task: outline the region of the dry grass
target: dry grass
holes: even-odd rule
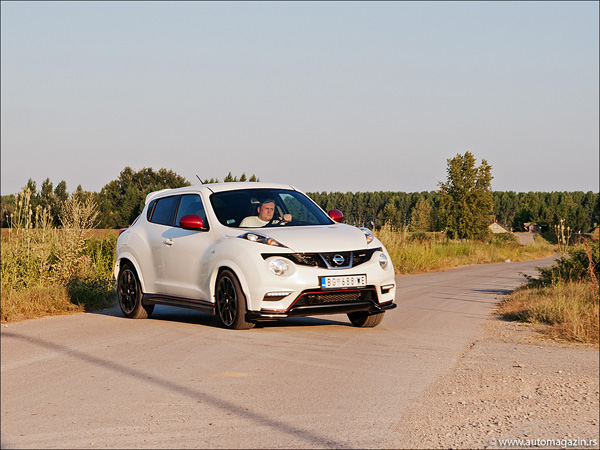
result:
[[[592,293],[589,288],[589,282],[569,281],[547,286],[528,286],[518,289],[508,296],[499,308],[498,313],[508,319],[548,325],[543,331],[551,338],[598,345],[600,337],[599,332],[599,308],[598,303],[593,301]]]
[[[90,229],[86,231],[86,238],[107,239],[111,237],[118,237],[119,230],[115,229]],[[0,228],[0,235],[2,239],[2,242],[8,242],[9,238],[17,238],[22,235],[22,231],[14,230],[9,229],[11,228]]]
[[[507,260],[518,261],[537,259],[551,255],[555,253],[555,247],[543,239],[538,238],[534,244],[525,246],[510,240],[504,240],[493,237],[488,241],[461,241],[447,240],[443,234],[437,233],[410,233],[406,230],[396,230],[389,227],[384,227],[375,234],[382,241],[389,253],[397,274],[409,274],[439,271],[466,265],[502,262]]]
[[[71,302],[66,286],[58,285],[56,286],[38,286],[21,290],[7,289],[3,288],[1,300],[2,308],[2,322],[11,322],[52,315],[56,315],[69,314],[83,311],[84,307],[80,305],[76,305]]]

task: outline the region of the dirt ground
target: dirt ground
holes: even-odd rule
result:
[[[542,338],[535,326],[491,318],[484,325],[481,338],[472,343],[460,358],[451,372],[435,381],[405,413],[397,429],[403,437],[398,445],[402,448],[599,448],[599,353],[597,347],[555,342]]]

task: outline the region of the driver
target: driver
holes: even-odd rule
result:
[[[249,216],[243,219],[239,227],[262,227],[267,225],[272,222],[282,224],[293,221],[291,214],[285,214],[277,219],[273,220],[275,209],[275,201],[271,199],[266,199],[260,203],[260,204],[257,208],[258,216]]]

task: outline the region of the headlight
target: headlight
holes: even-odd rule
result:
[[[272,273],[278,276],[286,275],[284,274],[289,270],[289,266],[285,260],[278,258],[277,259],[273,259],[269,261],[268,266]]]
[[[382,269],[386,269],[388,266],[388,258],[384,253],[380,253],[379,259],[378,260],[380,265]]]
[[[367,241],[367,244],[371,243],[374,239],[374,235],[372,231],[367,228],[363,227],[358,228],[364,233]]]
[[[253,242],[257,242],[273,246],[282,247],[287,247],[274,239],[265,235],[258,233],[254,233],[248,232],[237,237],[248,240]]]

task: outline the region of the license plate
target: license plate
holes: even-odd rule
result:
[[[366,275],[350,275],[348,276],[330,276],[320,277],[321,287],[323,289],[342,288],[346,288],[365,287],[367,283],[367,279]]]

